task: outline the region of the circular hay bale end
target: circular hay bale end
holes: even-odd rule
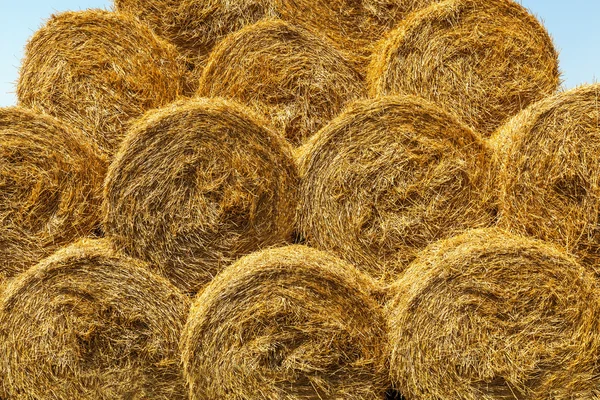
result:
[[[84,240],[61,250],[38,264],[9,283],[0,301],[0,375],[7,398],[66,399],[187,399],[187,389],[183,377],[178,345],[189,307],[189,300],[166,280],[149,272],[142,263],[116,255],[105,241]]]
[[[458,237],[436,243],[423,252],[391,289],[397,295],[387,306],[389,322],[391,355],[390,369],[393,382],[407,398],[483,400],[514,399],[592,399],[598,396],[600,369],[597,361],[600,354],[600,306],[595,278],[563,251],[543,242],[510,235],[494,229],[472,231]]]
[[[145,26],[132,16],[100,10],[89,10],[77,12],[67,12],[52,16],[45,26],[36,32],[27,45],[17,88],[19,104],[56,116],[82,130],[95,141],[107,154],[112,154],[124,135],[130,120],[138,117],[147,110],[165,105],[178,97],[183,91],[185,72],[174,47],[156,36]]]
[[[447,238],[471,228],[486,227],[493,223],[493,211],[487,195],[489,149],[478,135],[460,123],[456,118],[433,105],[417,97],[405,96],[357,102],[322,130],[309,142],[300,155],[300,174],[302,178],[298,219],[299,232],[311,246],[331,251],[384,282],[392,280],[413,260],[417,252],[436,240]]]
[[[302,246],[290,246],[255,253],[239,260],[211,282],[195,300],[182,337],[182,347],[185,375],[190,388],[191,399],[197,400],[209,398],[250,399],[380,399],[389,386],[385,364],[386,350],[385,322],[380,307],[370,296],[375,283],[348,264],[325,253]]]
[[[448,0],[411,14],[401,25],[379,44],[372,57],[367,79],[371,96],[410,94],[421,96],[448,109],[484,136],[489,136],[510,117],[528,105],[553,93],[559,85],[558,56],[551,40],[544,27],[519,4],[511,0]]]
[[[233,99],[249,106],[264,116],[295,145],[299,145],[338,114],[349,101],[362,97],[365,91],[363,82],[359,74],[345,57],[325,40],[314,35],[308,31],[279,20],[267,20],[248,27],[227,37],[215,49],[211,55],[201,78],[198,93],[203,96],[220,96]]]
[[[218,99],[198,99],[179,103],[148,113],[133,126],[109,169],[105,185],[105,230],[123,252],[158,266],[163,274],[184,291],[194,293],[213,278],[221,269],[240,257],[264,247],[285,243],[291,239],[296,201],[297,173],[289,144],[279,135],[269,130],[246,109],[234,103]]]
[[[509,230],[562,244],[570,252],[579,256],[582,263],[592,265],[600,275],[600,137],[600,110],[597,103],[600,93],[600,84],[581,87],[544,99],[525,110],[500,129],[495,138],[499,161],[500,193],[499,197],[500,223]]]
[[[106,170],[106,161],[86,137],[54,118],[16,107],[0,108],[0,217],[0,279],[11,277],[33,265],[60,247],[76,239],[92,234],[101,221],[102,186]]]
[[[276,0],[238,0],[234,1],[208,0],[114,0],[114,5],[117,10],[132,14],[144,21],[156,32],[170,41],[193,63],[199,66],[203,64],[215,45],[224,37],[264,18],[278,16]]]

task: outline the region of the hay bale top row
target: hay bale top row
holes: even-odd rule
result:
[[[213,47],[225,36],[265,18],[279,18],[306,26],[310,29],[322,33],[342,48],[363,55],[371,43],[383,37],[386,31],[394,27],[410,12],[434,2],[437,0],[364,0],[360,2],[345,0],[253,0],[231,1],[210,0],[206,1],[187,0],[179,1],[149,0],[114,0],[115,7],[118,11],[131,13],[147,23],[158,33],[176,45],[189,59],[201,64],[208,56]]]
[[[416,10],[430,2],[375,2],[358,7],[322,2],[313,11],[294,3],[295,12],[306,16],[282,21],[272,19],[287,14],[270,11],[274,3],[238,2],[116,2],[117,9],[130,13],[93,10],[55,15],[31,39],[27,46],[17,90],[20,105],[53,115],[83,131],[109,156],[113,155],[132,121],[148,110],[163,106],[183,96],[224,97],[242,102],[267,118],[274,128],[296,145],[302,144],[342,110],[350,101],[367,96],[367,85],[371,97],[407,94],[421,96],[453,112],[468,125],[486,137],[513,114],[554,91],[559,83],[557,54],[544,27],[521,6],[509,0],[447,0]],[[364,33],[372,43],[371,65],[361,64],[340,44],[352,31]],[[193,42],[209,41],[202,66],[190,72],[186,52],[176,45],[187,29],[194,34]],[[329,23],[336,12],[340,20],[355,21],[361,14],[366,21],[377,20],[373,33],[361,30],[362,23],[348,22],[355,30],[341,31],[333,41],[327,39]],[[388,33],[376,47],[373,40],[382,36],[393,19],[398,28]],[[202,34],[203,30],[222,32],[213,36]],[[166,32],[178,31],[174,38]],[[169,27],[159,27],[161,20]],[[403,17],[414,6],[415,11]]]

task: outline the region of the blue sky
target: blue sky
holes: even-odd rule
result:
[[[571,87],[584,83],[590,83],[600,79],[600,25],[597,21],[600,11],[600,0],[521,0],[520,2],[542,20],[555,41],[555,45],[560,52],[560,63],[565,87]],[[0,13],[0,107],[16,104],[14,84],[16,80],[24,46],[27,40],[44,22],[53,13],[68,10],[78,10],[88,8],[111,8],[111,0],[1,0],[3,4]]]

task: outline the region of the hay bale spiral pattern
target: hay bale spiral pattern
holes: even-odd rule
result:
[[[498,152],[500,189],[499,194],[500,219],[502,226],[518,233],[530,235],[560,244],[579,257],[583,263],[593,265],[600,274],[600,158],[600,109],[598,105],[600,94],[600,83],[577,88],[542,100],[525,110],[500,129],[493,140]]]
[[[57,120],[22,108],[0,108],[0,278],[13,276],[31,266],[60,247],[78,238],[92,234],[101,222],[100,206],[102,199],[102,185],[106,169],[106,162],[96,147],[79,132]]]
[[[446,0],[412,14],[382,41],[372,56],[367,79],[371,96],[409,94],[418,95],[435,102],[453,112],[469,125],[484,136],[489,136],[510,117],[528,105],[553,93],[559,85],[558,56],[550,37],[542,25],[519,4],[511,0]]]
[[[290,145],[279,135],[271,131],[248,110],[234,103],[218,99],[198,99],[174,103],[167,107],[150,112],[133,126],[109,169],[105,185],[105,229],[121,250],[130,255],[150,262],[182,290],[193,293],[209,281],[223,268],[239,257],[264,247],[284,243],[292,238],[298,179]]]
[[[36,32],[27,44],[18,82],[17,94],[20,105],[42,111],[57,117],[82,130],[108,154],[112,154],[124,135],[129,122],[146,111],[166,104],[174,100],[182,93],[185,82],[185,72],[174,47],[156,36],[145,26],[132,16],[100,10],[88,10],[77,12],[67,12],[52,16],[45,26]]]
[[[302,150],[300,157],[300,173],[302,177],[298,218],[299,231],[309,245],[333,252],[383,281],[393,280],[415,256],[417,252],[436,240],[450,237],[467,229],[489,226],[494,220],[486,187],[488,172],[488,147],[478,135],[461,123],[456,118],[424,100],[409,95],[357,102],[318,133]]]
[[[403,276],[392,288],[395,298],[388,305],[391,353],[390,370],[395,384],[408,399],[449,399],[482,400],[515,399],[540,400],[595,399],[600,397],[600,368],[597,361],[600,354],[600,307],[597,284],[593,276],[563,251],[543,242],[511,235],[495,229],[471,231],[461,236],[431,245],[406,271]]]
[[[59,251],[16,278],[10,281],[0,299],[0,385],[10,399],[68,399],[99,400],[130,399],[183,400],[188,398],[182,372],[178,346],[180,335],[189,307],[189,300],[166,280],[148,271],[143,263],[115,254],[105,240],[84,240]]]
[[[201,78],[198,93],[203,96],[221,96],[233,99],[248,105],[264,116],[295,145],[301,144],[339,113],[348,102],[363,96],[365,90],[363,81],[348,59],[325,39],[317,36],[306,30],[278,20],[267,20],[245,28],[229,36],[219,44],[211,55]]]
[[[210,398],[257,399],[380,399],[387,387],[387,371],[385,367],[385,321],[379,305],[370,297],[374,287],[373,282],[350,265],[328,254],[304,246],[291,246],[256,253],[243,258],[228,268],[204,289],[194,302],[182,339],[183,358],[186,378],[190,386],[191,399],[196,400]]]

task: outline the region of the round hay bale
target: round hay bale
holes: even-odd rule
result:
[[[372,49],[374,43],[383,37],[389,31],[394,28],[411,12],[425,7],[438,0],[290,0],[281,0],[280,11],[282,18],[302,25],[315,32],[321,32],[340,47],[364,59],[361,64],[369,63],[366,59]]]
[[[143,263],[116,254],[105,240],[84,240],[59,251],[10,282],[0,300],[0,376],[8,398],[47,399],[187,399],[187,389],[183,377],[178,342],[189,308],[189,300],[166,280],[148,271]]]
[[[130,121],[148,110],[171,102],[181,94],[185,81],[185,72],[174,47],[156,36],[144,25],[132,16],[100,10],[89,10],[53,15],[46,25],[36,32],[27,44],[18,82],[17,93],[19,104],[56,116],[82,130],[90,137],[108,154],[112,154],[124,135]]]
[[[473,230],[458,237],[436,243],[422,253],[392,288],[395,297],[387,306],[389,321],[391,355],[390,369],[393,382],[407,398],[483,400],[514,399],[598,399],[600,382],[600,367],[597,361],[600,354],[600,307],[597,284],[593,276],[562,250],[540,241],[511,235],[496,229]]]
[[[148,24],[153,30],[173,43],[193,63],[202,65],[214,46],[225,36],[242,28],[247,25],[252,24],[264,18],[278,16],[278,0],[237,0],[233,1],[213,0],[113,0],[116,9],[134,15]]]
[[[210,57],[200,80],[198,94],[202,96],[220,96],[233,99],[249,106],[264,116],[295,145],[299,145],[338,114],[347,103],[365,95],[364,82],[349,60],[325,40],[314,35],[305,29],[277,20],[266,20],[245,28],[229,36],[218,44]]]
[[[10,277],[28,268],[53,252],[61,246],[69,243],[75,239],[92,234],[101,222],[102,185],[106,170],[106,161],[95,146],[79,132],[52,117],[38,114],[21,107],[0,108],[0,261],[0,276]]]
[[[469,125],[484,136],[489,136],[510,117],[528,105],[553,93],[559,85],[558,56],[552,42],[544,27],[519,4],[511,0],[448,0],[430,6],[412,14],[378,46],[372,57],[367,79],[370,95],[375,96],[395,94],[414,94],[432,101],[453,112]]]
[[[600,148],[600,109],[597,104],[600,93],[600,83],[577,88],[542,100],[523,111],[502,128],[494,138],[499,155],[499,201],[500,219],[502,226],[512,231],[559,243],[572,253],[578,255],[583,263],[595,266],[600,275]]]
[[[290,246],[260,252],[244,257],[226,269],[206,287],[194,301],[181,341],[185,375],[192,400],[225,398],[238,400],[253,399],[380,399],[388,387],[385,320],[380,307],[370,295],[374,287],[373,281],[348,264],[326,253],[303,246]]]
[[[290,146],[283,137],[271,131],[248,110],[234,103],[219,99],[197,99],[178,103],[148,113],[133,126],[110,167],[105,184],[105,230],[124,253],[157,264],[163,274],[184,291],[194,293],[235,259],[264,247],[284,243],[291,239],[297,196],[297,173]]]
[[[489,226],[493,221],[493,212],[487,194],[488,160],[490,150],[481,138],[451,115],[422,99],[410,96],[398,96],[357,102],[313,137],[300,154],[299,168],[302,179],[298,217],[298,229],[309,245],[334,252],[375,277],[384,281],[394,280],[419,251],[434,241],[460,233],[466,229]]]

